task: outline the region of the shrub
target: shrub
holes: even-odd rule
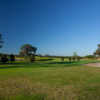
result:
[[[1,62],[3,63],[7,63],[8,62],[8,58],[7,55],[2,55],[1,58]]]
[[[71,61],[72,63],[72,58],[70,57],[68,57],[70,63]]]
[[[12,62],[16,61],[15,60],[15,57],[12,53],[9,57],[9,61]]]
[[[61,61],[63,62],[64,61],[64,57],[61,57]]]

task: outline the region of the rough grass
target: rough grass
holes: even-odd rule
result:
[[[20,62],[12,64],[0,65],[0,100],[100,100],[100,68],[92,67],[87,67],[81,64],[84,64],[90,62],[97,62],[95,61],[83,61],[70,63],[64,62],[47,61],[41,62],[42,61],[31,64],[29,63],[24,63]]]

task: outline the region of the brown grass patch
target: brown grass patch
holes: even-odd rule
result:
[[[91,100],[89,99],[93,100],[96,99],[94,100],[99,100],[100,96],[98,95],[100,92],[100,86],[99,84],[95,84],[91,85],[83,86],[85,84],[81,85],[77,85],[73,86],[74,85],[58,86],[52,86],[52,87],[45,84],[37,83],[32,83],[29,79],[25,78],[21,78],[17,79],[18,78],[14,79],[9,79],[1,82],[0,80],[0,100],[12,100],[12,98],[13,98],[20,95],[30,96],[35,95],[43,95],[43,98],[45,99],[39,99],[42,100]]]

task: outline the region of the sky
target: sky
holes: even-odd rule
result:
[[[7,53],[14,53],[18,54],[20,50],[21,45],[25,44],[27,43],[37,47],[38,49],[37,53],[40,54],[61,55],[65,56],[69,56],[73,55],[73,52],[77,52],[78,55],[83,56],[90,54],[91,54],[96,50],[97,46],[100,42],[100,0],[0,0],[0,32],[2,32],[4,41],[5,42],[3,47],[0,51],[0,52]]]

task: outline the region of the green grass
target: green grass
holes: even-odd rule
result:
[[[11,64],[0,65],[0,100],[99,100],[100,98],[100,68],[96,67],[88,67],[84,65],[84,64],[92,62],[99,62],[95,60],[88,60],[84,61],[76,62],[69,63],[65,61],[66,62],[61,62],[57,60],[56,62],[55,58],[53,61],[38,61],[34,63],[30,63],[18,62]]]

